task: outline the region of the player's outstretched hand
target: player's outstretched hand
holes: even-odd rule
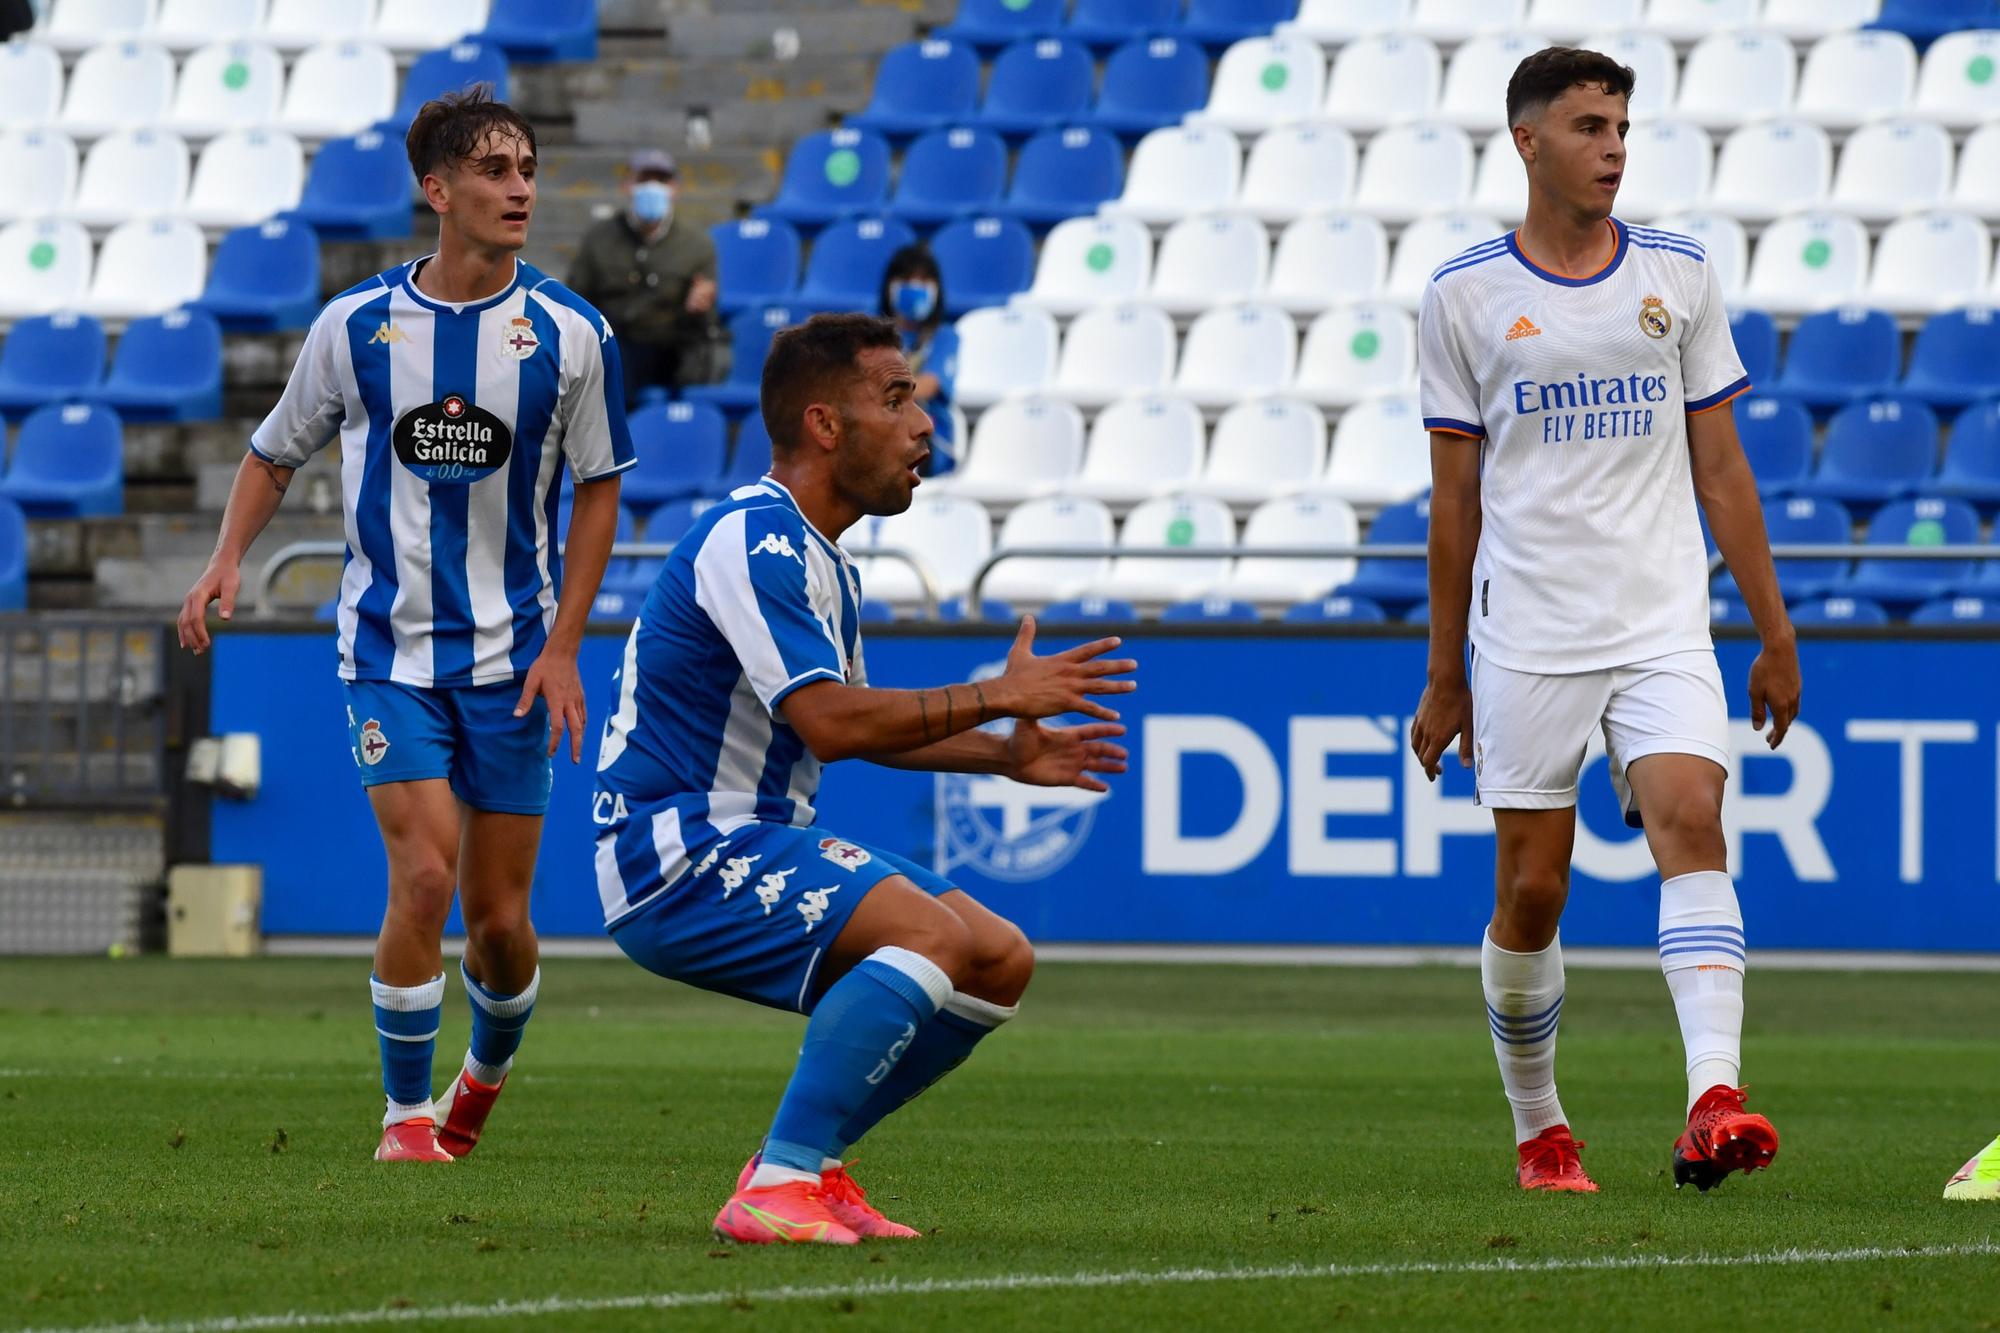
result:
[[[1002,715],[1035,720],[1075,712],[1106,722],[1117,722],[1119,713],[1093,701],[1089,696],[1128,693],[1136,689],[1136,681],[1109,679],[1136,671],[1137,663],[1132,659],[1107,659],[1103,655],[1119,647],[1122,640],[1110,636],[1043,657],[1033,654],[1035,622],[1031,615],[1024,618],[1007,658],[1004,674],[987,683],[989,705]]]
[[[1048,727],[1030,719],[1016,722],[1009,744],[1010,778],[1031,785],[1076,787],[1087,791],[1106,792],[1110,788],[1094,773],[1119,774],[1127,771],[1128,750],[1108,738],[1125,735],[1126,728],[1120,723],[1089,723],[1071,727]]]
[[[1471,695],[1466,681],[1458,680],[1430,680],[1424,691],[1411,727],[1411,745],[1428,779],[1434,782],[1440,776],[1442,756],[1454,737],[1459,739],[1459,759],[1462,767],[1472,767],[1474,744]]]
[[[526,716],[537,694],[547,701],[549,721],[548,754],[553,759],[565,730],[569,734],[572,763],[580,762],[586,716],[585,700],[575,657],[562,653],[551,653],[545,649],[532,665],[523,683],[523,690],[514,713],[517,718]]]
[[[240,570],[236,565],[211,563],[203,572],[184,599],[177,621],[179,645],[199,655],[211,645],[211,637],[206,624],[206,613],[210,603],[219,602],[220,618],[231,620],[240,590]]]
[[[1764,647],[1752,665],[1749,675],[1750,713],[1753,727],[1764,733],[1767,715],[1771,725],[1765,737],[1771,750],[1778,748],[1799,712],[1802,694],[1802,677],[1795,643]]]

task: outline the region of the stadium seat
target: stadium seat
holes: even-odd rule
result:
[[[1715,271],[1726,301],[1733,305],[1742,299],[1749,265],[1747,233],[1741,223],[1723,214],[1708,212],[1690,212],[1659,219],[1654,228],[1688,236],[1702,243],[1710,267]]]
[[[0,611],[17,611],[27,607],[27,524],[19,505],[0,496]]]
[[[1711,626],[1754,626],[1754,621],[1747,607],[1741,600],[1731,597],[1710,597],[1709,604],[1709,617]]]
[[[400,98],[388,121],[400,134],[405,131],[423,105],[447,93],[461,91],[478,84],[490,84],[494,100],[505,101],[509,98],[509,68],[505,54],[499,48],[472,41],[459,41],[449,46],[424,50],[406,72]],[[396,0],[385,0],[384,14]]]
[[[1101,548],[1102,556],[1062,557],[1019,557],[995,565],[981,588],[981,596],[1018,604],[1037,605],[1078,595],[1084,588],[1105,578],[1109,571],[1115,528],[1111,511],[1099,501],[1068,497],[1048,497],[1023,503],[1006,515],[994,551],[1035,547]]]
[[[1081,126],[1044,129],[1030,137],[1018,153],[1007,199],[999,210],[1042,232],[1070,217],[1089,213],[1121,192],[1124,173],[1124,154],[1116,135]]]
[[[223,330],[212,316],[202,310],[185,308],[131,322],[123,332],[106,381],[85,396],[113,408],[125,422],[172,422],[216,419],[222,415]]]
[[[1899,32],[1911,38],[1921,49],[1933,41],[1967,28],[1993,28],[2000,19],[2000,11],[1991,0],[1883,0],[1879,14],[1868,27]]]
[[[1008,398],[985,411],[975,426],[967,459],[943,484],[950,495],[1002,507],[1052,493],[1065,485],[1080,472],[1085,435],[1083,416],[1074,405],[1041,395]]]
[[[1415,393],[1398,393],[1363,400],[1343,414],[1335,430],[1326,471],[1314,489],[1336,495],[1364,510],[1406,501],[1426,491],[1431,483],[1429,438],[1423,427]]]
[[[86,155],[74,198],[66,215],[83,226],[104,229],[136,217],[180,211],[189,188],[190,168],[188,148],[178,134],[144,128],[119,130],[97,141]]]
[[[1047,312],[1030,307],[977,309],[961,317],[956,324],[960,342],[960,372],[954,387],[954,401],[970,409],[984,408],[1013,394],[1038,391],[1052,379],[1056,369],[1059,338],[1056,322]]]
[[[1845,306],[1804,317],[1792,333],[1782,374],[1768,389],[1799,401],[1823,417],[1852,400],[1893,390],[1901,363],[1901,338],[1894,318],[1882,311],[1860,306]]]
[[[397,76],[394,60],[386,50],[372,42],[346,39],[315,46],[305,51],[293,65],[277,125],[305,141],[365,135],[373,125],[389,119],[396,108]]]
[[[1061,30],[1068,0],[960,0],[952,23],[934,31],[936,36],[969,45],[988,58],[1001,48],[1029,39],[1041,38]]]
[[[938,623],[948,624],[965,623],[976,619],[991,623],[1008,624],[1019,620],[1010,603],[992,598],[980,598],[977,614],[973,612],[969,598],[961,597],[948,600],[940,604],[936,619]]]
[[[320,305],[320,239],[309,225],[287,218],[241,227],[224,236],[215,254],[206,285],[196,305],[212,316],[230,332],[270,332],[307,327]]]
[[[1056,374],[1046,390],[1055,396],[1091,409],[1101,407],[1128,393],[1164,389],[1172,380],[1175,361],[1175,343],[1172,319],[1156,307],[1136,301],[1094,307],[1073,319],[1064,337]]]
[[[1788,114],[1794,102],[1797,82],[1797,59],[1790,42],[1776,34],[1751,30],[1713,31],[1697,42],[1682,68],[1676,114],[1712,130],[1724,130],[1759,119]],[[1684,6],[1714,12],[1730,7],[1726,0],[1679,0]],[[1677,35],[1659,23],[1651,20],[1647,26],[1671,36]],[[1755,0],[1747,0],[1753,11]]]
[[[1812,212],[1782,218],[1767,227],[1758,242],[1745,285],[1747,302],[1777,315],[1798,315],[1859,299],[1866,284],[1869,250],[1866,230],[1858,220],[1843,214]]]
[[[968,594],[972,579],[993,549],[992,525],[986,511],[974,500],[948,495],[929,494],[921,487],[912,505],[902,513],[865,520],[849,543],[854,547],[902,549],[920,559],[933,580],[939,602]],[[917,572],[904,560],[881,556],[865,556],[860,573],[864,593],[903,609],[923,602],[923,589]]]
[[[2000,325],[1991,306],[1974,306],[1933,315],[1919,328],[1910,355],[1909,367],[1900,388],[1923,399],[1940,412],[1953,412],[1989,395],[2000,394]]]
[[[1180,491],[1193,482],[1201,467],[1206,434],[1200,410],[1187,398],[1172,394],[1144,394],[1121,399],[1100,411],[1091,427],[1079,475],[1064,484],[1064,493],[1098,499],[1115,508],[1128,507],[1155,495]]]
[[[1884,222],[1905,213],[1943,206],[1951,189],[1954,154],[1950,134],[1933,121],[1906,118],[1867,124],[1850,135],[1842,149],[1828,202],[1831,207],[1871,222]]]
[[[293,216],[310,225],[325,240],[358,240],[389,239],[409,235],[412,229],[410,175],[403,143],[377,131],[367,130],[353,137],[332,139],[322,144],[313,160]]]
[[[1707,206],[1745,221],[1765,221],[1822,203],[1829,189],[1832,173],[1832,149],[1826,132],[1813,124],[1799,120],[1775,119],[1744,126],[1727,136],[1719,152]]]
[[[981,74],[980,62],[973,48],[935,37],[894,46],[877,61],[874,89],[868,106],[845,121],[849,127],[878,133],[893,142],[969,121],[977,104]]]
[[[22,218],[65,213],[73,200],[79,173],[79,161],[76,146],[67,136],[56,130],[25,129],[12,131],[0,130],[0,178],[9,182],[7,190],[0,191],[0,223]],[[0,44],[0,58],[9,49]]]
[[[324,43],[366,40],[375,16],[376,0],[271,0],[264,26],[255,34],[256,38],[287,54],[294,54]]]
[[[126,320],[165,312],[197,300],[206,284],[207,248],[201,230],[186,219],[154,217],[126,222],[111,230],[98,254],[89,292],[76,307],[107,321]]]
[[[1360,302],[1331,309],[1314,320],[1307,330],[1295,380],[1289,391],[1322,407],[1342,408],[1370,396],[1412,388],[1416,378],[1415,322],[1407,312],[1385,303]]]
[[[64,78],[61,58],[53,47],[39,41],[18,39],[0,44],[0,129],[11,127],[30,129],[50,124],[55,120],[62,101]]]
[[[79,397],[95,387],[105,367],[106,341],[103,325],[89,317],[67,312],[24,319],[16,323],[0,345],[0,414],[14,421],[43,406]]]
[[[1359,38],[1399,30],[1408,23],[1412,0],[1301,0],[1297,17],[1277,25],[1275,31],[1280,35],[1301,37],[1316,41],[1329,48],[1349,43]]]
[[[1094,94],[1095,65],[1086,45],[1055,36],[1019,41],[1003,50],[992,64],[985,95],[976,118],[978,125],[1012,139],[1021,139],[1052,124],[1072,123],[1086,116]]]
[[[1550,44],[1546,39],[1532,32],[1512,31],[1480,34],[1459,45],[1445,72],[1435,119],[1486,135],[1505,128],[1506,90],[1513,73],[1523,59]]]
[[[1953,423],[1945,443],[1943,460],[1938,473],[1920,484],[1924,494],[1961,499],[1988,515],[2000,506],[2000,400],[1987,399],[1971,405],[1959,413]]]
[[[171,56],[157,46],[135,41],[114,41],[95,46],[83,53],[71,71],[57,127],[79,140],[94,139],[113,132],[157,125],[165,118],[173,96],[176,70]]]
[[[1275,306],[1253,303],[1213,307],[1196,317],[1189,330],[1174,389],[1210,411],[1218,411],[1242,399],[1284,392],[1290,387],[1297,365],[1297,330],[1290,316]]]
[[[92,248],[84,229],[72,222],[45,218],[19,220],[0,229],[0,319],[9,319],[73,308],[88,289],[93,265]]]
[[[1650,0],[1642,27],[1660,33],[1677,42],[1695,42],[1723,30],[1753,27],[1757,23],[1761,0]]]
[[[1443,45],[1454,45],[1487,32],[1518,30],[1525,25],[1527,0],[1415,0],[1406,30]]]
[[[1938,39],[1923,56],[1912,110],[1951,129],[1972,129],[2000,116],[2000,79],[1995,78],[1996,66],[2000,66],[2000,33],[1989,25],[1985,30],[1955,31]]]
[[[1438,266],[1475,245],[1504,234],[1504,229],[1496,219],[1470,213],[1448,213],[1420,218],[1404,228],[1397,245],[1383,293],[1387,299],[1413,311],[1420,305],[1423,289]]]
[[[194,52],[181,66],[172,111],[166,127],[193,141],[211,138],[228,130],[267,126],[279,118],[285,78],[282,61],[274,49],[256,42],[229,40],[207,45]]]
[[[732,352],[731,370],[727,380],[713,384],[690,386],[683,391],[687,400],[708,403],[731,415],[749,412],[754,417],[760,394],[762,366],[772,339],[780,329],[804,321],[810,311],[786,305],[772,305],[741,310],[729,322]]]
[[[1732,340],[1749,380],[1760,390],[1769,391],[1778,371],[1778,331],[1775,321],[1765,312],[1749,309],[1741,309],[1730,312]]]
[[[1980,219],[1965,213],[1938,211],[1899,219],[1888,226],[1877,243],[1866,289],[1866,300],[1899,315],[1926,315],[1964,304],[1970,294],[1984,292],[1992,275],[1993,235]]]
[[[105,407],[84,402],[47,405],[30,414],[20,428],[5,475],[0,477],[0,496],[12,501],[30,518],[73,518],[117,515],[123,512],[122,426],[116,414]]]
[[[1765,0],[1760,26],[1780,33],[1793,41],[1817,39],[1834,32],[1854,29],[1873,21],[1879,16],[1882,0]]]
[[[1917,53],[1908,38],[1895,32],[1853,31],[1825,35],[1807,51],[1792,114],[1831,129],[1850,129],[1878,119],[1903,113],[1913,99],[1918,67]]]
[[[46,12],[34,35],[67,55],[81,53],[101,42],[134,40],[154,28],[158,15],[158,0],[52,0],[43,7]]]
[[[1510,130],[1502,129],[1490,134],[1479,151],[1469,206],[1473,210],[1509,223],[1517,223],[1526,216],[1528,189],[1524,167]],[[1620,213],[1637,216],[1621,206]]]
[[[1090,595],[1048,603],[1037,614],[1041,622],[1052,624],[1068,623],[1085,624],[1112,623],[1128,623],[1138,619],[1138,612],[1130,601]]]
[[[878,309],[884,274],[892,254],[915,241],[914,231],[900,220],[867,217],[846,219],[829,225],[815,241],[799,292],[789,302],[810,311],[859,311],[872,314]]]
[[[1889,612],[1874,600],[1844,596],[1834,596],[1800,602],[1791,608],[1790,617],[1795,626],[1818,627],[1849,625],[1875,627],[1890,624]]]
[[[1247,39],[1254,39],[1270,33],[1277,24],[1295,18],[1299,0],[1187,0],[1187,10],[1179,31],[1191,39],[1206,44],[1213,52]]]
[[[1190,559],[1154,555],[1118,554],[1106,576],[1076,594],[1128,600],[1143,609],[1156,610],[1165,604],[1197,597],[1226,578],[1230,564],[1229,551],[1235,544],[1235,523],[1225,504],[1203,497],[1159,497],[1140,504],[1126,518],[1119,532],[1119,549],[1162,548],[1217,551],[1213,559]]]
[[[1194,315],[1213,306],[1253,299],[1266,284],[1270,261],[1270,243],[1262,223],[1241,213],[1215,213],[1184,218],[1168,228],[1157,251],[1148,298],[1173,315]]]
[[[1352,136],[1341,128],[1318,123],[1277,126],[1260,135],[1249,151],[1236,206],[1270,224],[1289,222],[1306,215],[1345,207],[1352,198],[1359,156]]]
[[[1972,213],[1990,222],[2000,221],[2000,122],[1976,129],[1967,136],[1958,154],[1957,168],[1948,201],[1948,207]]]
[[[966,214],[990,212],[1000,202],[1007,179],[1007,149],[1000,137],[990,131],[964,128],[952,128],[928,132],[918,137],[905,152],[898,184],[887,212],[913,227],[932,228]]]
[[[1393,615],[1429,597],[1426,560],[1372,556],[1361,559],[1354,579],[1336,589],[1336,595],[1361,599],[1377,604]],[[1427,499],[1387,505],[1377,513],[1361,544],[1371,547],[1402,545],[1424,546],[1428,541],[1429,503]]]
[[[1021,300],[1061,315],[1073,315],[1095,304],[1138,296],[1148,288],[1153,260],[1152,240],[1146,228],[1135,220],[1083,217],[1060,222],[1049,234],[1042,246],[1033,284]]]
[[[1261,618],[1257,608],[1251,603],[1216,594],[1201,598],[1173,603],[1162,608],[1156,619],[1165,624],[1200,623],[1220,624],[1235,623],[1257,623]]]
[[[1102,52],[1121,46],[1137,38],[1172,32],[1180,26],[1184,0],[1075,0],[1075,5],[1063,31],[1066,36]]]
[[[1277,239],[1265,298],[1295,314],[1312,315],[1347,301],[1371,299],[1386,284],[1390,249],[1385,228],[1375,219],[1357,213],[1331,212],[1301,217],[1287,226]]]
[[[1427,39],[1396,33],[1364,36],[1342,47],[1332,62],[1321,118],[1354,131],[1373,131],[1397,124],[1430,118],[1436,105],[1442,84],[1442,62],[1437,46]]]
[[[1841,595],[1874,600],[1897,609],[1941,597],[1975,577],[1974,561],[1960,557],[1918,560],[1871,559],[1864,555],[1838,590]],[[1869,523],[1864,546],[1945,547],[1980,543],[1980,525],[1977,513],[1964,500],[1928,497],[1896,501],[1883,507]]]
[[[488,0],[381,0],[369,35],[390,51],[405,55],[426,53],[458,43],[485,28],[490,6]],[[504,92],[496,89],[496,100],[506,100]]]
[[[712,225],[710,232],[717,256],[717,310],[728,317],[745,308],[784,300],[797,286],[801,270],[801,240],[795,228],[778,219],[750,218]]]
[[[1132,142],[1151,131],[1178,123],[1188,114],[1202,109],[1209,96],[1209,62],[1201,43],[1172,36],[1155,36],[1131,40],[1112,52],[1103,66],[1097,100],[1087,120],[1098,129]]]
[[[1326,421],[1318,409],[1289,396],[1242,400],[1224,412],[1214,428],[1206,462],[1200,475],[1185,486],[1186,493],[1210,496],[1236,507],[1252,506],[1272,497],[1295,493],[1311,485],[1325,469]]]
[[[1937,599],[1923,604],[1912,611],[1908,618],[1912,625],[1989,625],[2000,624],[2000,599],[1980,596],[1960,596]]]
[[[1285,624],[1379,624],[1389,619],[1382,605],[1367,598],[1336,595],[1311,602],[1301,603],[1286,609],[1281,618]]]
[[[1353,208],[1392,222],[1406,222],[1440,211],[1458,208],[1468,199],[1472,185],[1475,157],[1471,141],[1463,130],[1443,124],[1400,125],[1379,132],[1371,141],[1361,160]]]
[[[1847,545],[1852,539],[1852,519],[1848,510],[1837,501],[1798,496],[1786,498],[1766,497],[1761,505],[1770,544],[1775,547],[1791,545]],[[1789,599],[1820,597],[1841,583],[1850,568],[1848,561],[1784,557],[1773,561],[1781,592]],[[1726,567],[1717,571],[1710,587],[1712,595],[1740,600],[1738,590]]]
[[[231,130],[210,141],[201,154],[182,214],[198,225],[213,229],[233,228],[268,219],[295,208],[301,202],[304,178],[304,157],[298,140],[284,130],[262,129]]]
[[[1851,403],[1835,414],[1827,427],[1817,472],[1795,488],[1800,494],[1839,500],[1851,507],[1868,508],[1908,494],[1933,473],[1938,456],[1939,429],[1935,413],[1918,402],[1891,398]]]
[[[1353,547],[1360,542],[1359,520],[1352,507],[1335,497],[1301,495],[1275,498],[1255,508],[1244,525],[1239,556],[1225,579],[1210,589],[1208,593],[1271,608],[1325,599],[1333,589],[1354,579],[1358,562],[1348,555],[1310,558],[1253,554],[1260,549]]]
[[[764,422],[754,403],[749,412],[743,416],[732,449],[729,466],[718,484],[718,490],[724,496],[742,487],[756,484],[772,467],[772,445]]]
[[[690,531],[703,512],[717,502],[710,496],[699,496],[682,500],[666,502],[654,508],[642,518],[640,523],[644,542],[668,544],[676,543]],[[621,500],[628,494],[621,488]]]
[[[1035,252],[1033,235],[1021,223],[1008,218],[980,216],[959,219],[940,228],[930,239],[930,249],[940,268],[947,316],[955,317],[981,307],[1003,305],[1028,290],[1034,278]]]
[[[1218,125],[1192,124],[1151,131],[1140,141],[1131,158],[1120,197],[1103,205],[1099,215],[1128,217],[1161,226],[1184,217],[1231,206],[1237,197],[1242,173],[1242,151],[1234,134]]]
[[[1785,495],[1795,489],[1810,474],[1813,451],[1812,419],[1804,407],[1793,400],[1752,393],[1737,398],[1732,405],[1740,441],[1761,496]]]
[[[598,10],[597,0],[494,0],[484,27],[476,35],[481,42],[501,48],[512,63],[590,62],[597,58]]]
[[[1318,112],[1325,93],[1327,59],[1317,43],[1304,39],[1258,36],[1236,42],[1221,57],[1206,106],[1190,117],[1190,123],[1213,124],[1243,136],[1258,136],[1280,125],[1308,119]]]
[[[1668,118],[1635,124],[1628,133],[1628,159],[1618,193],[1617,210],[1619,217],[1643,223],[1695,207],[1709,196],[1713,174],[1713,144],[1708,132],[1692,122]]]
[[[1546,34],[1552,42],[1595,50],[1602,49],[1585,41],[1591,34],[1610,30],[1635,29],[1640,28],[1644,0],[1530,0],[1523,22],[1527,30]]]
[[[628,415],[637,464],[623,476],[620,499],[639,514],[650,514],[665,503],[714,494],[726,464],[728,449],[726,421],[720,411],[708,403],[683,402],[643,405]]]
[[[1636,124],[1671,116],[1679,91],[1679,63],[1672,41],[1659,33],[1629,29],[1620,31],[1598,31],[1576,43],[1585,49],[1598,51],[1633,69],[1636,81],[1627,109]]]
[[[574,504],[574,484],[566,471],[560,490],[555,534],[558,544],[567,542]],[[638,561],[623,557],[613,557],[608,564],[604,576],[607,586],[636,582]],[[614,544],[625,545],[636,542],[637,522],[632,511],[621,503],[618,509],[614,537]]]

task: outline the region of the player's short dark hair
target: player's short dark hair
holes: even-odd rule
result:
[[[510,105],[494,100],[492,84],[478,83],[462,91],[447,93],[424,104],[415,116],[406,137],[406,152],[417,181],[471,158],[491,131],[500,130],[526,141],[531,154],[536,151],[536,133],[527,119]]]
[[[839,402],[846,383],[859,374],[858,361],[863,350],[880,347],[901,349],[901,337],[892,321],[861,313],[823,313],[780,331],[773,339],[763,367],[760,386],[761,413],[775,456],[788,456],[803,440],[803,412],[814,402]]]
[[[1552,45],[1524,58],[1511,76],[1506,93],[1506,114],[1509,127],[1540,113],[1572,86],[1601,85],[1608,94],[1629,99],[1636,83],[1635,71],[1600,52]]]

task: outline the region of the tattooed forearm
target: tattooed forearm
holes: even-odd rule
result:
[[[919,704],[923,737],[925,742],[929,743],[932,739],[931,728],[928,712],[928,707],[924,691],[917,691],[916,696]]]
[[[956,734],[953,699],[950,686],[946,686],[943,691],[945,699],[946,713],[945,727],[947,736]]]
[[[290,472],[266,461],[257,460],[256,466],[266,475],[276,492],[281,496],[288,490]]]
[[[984,725],[988,719],[988,706],[984,695],[982,686],[977,682],[973,682],[972,686],[977,696],[979,724]]]

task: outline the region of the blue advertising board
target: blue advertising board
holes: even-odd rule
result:
[[[1427,783],[1404,741],[1424,671],[1421,638],[1251,632],[1225,636],[1148,627],[1127,637],[1142,688],[1123,703],[1133,766],[1107,796],[1022,787],[999,778],[908,773],[850,761],[828,768],[819,804],[822,824],[929,862],[1042,941],[1470,945],[1490,912],[1494,844],[1490,814],[1473,804],[1471,775],[1448,758],[1442,781]],[[1744,682],[1756,645],[1732,639],[1718,646],[1735,720],[1725,828],[1753,948],[2000,950],[2000,640],[1852,638],[1804,641],[1805,711],[1775,754],[1748,724]],[[383,905],[384,857],[355,773],[330,638],[323,633],[227,633],[215,646],[212,728],[262,736],[263,787],[252,801],[214,803],[213,859],[263,864],[267,933],[373,934]],[[1642,837],[1620,821],[1598,741],[1587,767],[1565,940],[1574,945],[1649,946],[1655,937],[1657,880]],[[591,764],[622,640],[609,635],[587,639],[582,660],[592,719],[582,766],[559,757],[532,912],[546,935],[597,935],[601,921],[592,870]],[[869,638],[870,679],[884,687],[940,684],[998,671],[1011,631],[881,635]]]

